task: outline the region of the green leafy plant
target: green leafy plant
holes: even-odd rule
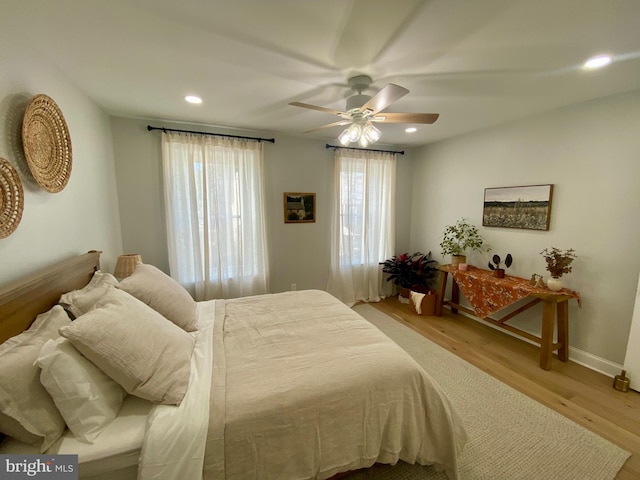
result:
[[[504,261],[504,267],[501,267],[502,261],[500,256],[496,254],[492,258],[492,262],[489,262],[488,267],[492,270],[504,269],[510,267],[513,261],[512,255],[508,253]]]
[[[550,273],[553,278],[560,278],[563,274],[572,272],[572,267],[570,266],[574,259],[577,258],[574,249],[568,249],[564,251],[555,247],[549,249],[545,248],[541,253],[546,262],[546,268]]]
[[[440,244],[443,255],[464,255],[467,250],[478,251],[483,251],[484,241],[476,226],[470,223],[464,218],[457,221],[455,225],[447,225],[443,233],[443,238]]]
[[[380,263],[383,272],[388,274],[386,280],[405,288],[423,287],[427,286],[430,280],[434,277],[436,270],[433,264],[437,263],[430,259],[431,253],[425,254],[417,252],[412,255],[405,253],[395,256]]]

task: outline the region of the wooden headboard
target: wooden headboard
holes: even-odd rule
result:
[[[0,343],[13,336],[27,329],[39,314],[47,311],[57,304],[61,295],[66,292],[84,287],[91,279],[94,272],[100,268],[100,257],[101,251],[92,251],[58,263],[26,277],[0,287]]]

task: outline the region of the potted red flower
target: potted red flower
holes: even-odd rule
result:
[[[387,274],[386,280],[392,282],[400,288],[399,296],[406,299],[410,299],[410,291],[415,291],[421,293],[436,293],[430,289],[430,283],[437,271],[433,265],[435,261],[430,259],[431,253],[425,254],[417,252],[413,254],[403,253],[386,260],[380,263],[383,272]]]

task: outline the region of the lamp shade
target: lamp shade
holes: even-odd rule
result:
[[[368,123],[364,129],[363,134],[366,138],[367,138],[368,142],[373,143],[377,142],[380,138],[381,134],[380,130],[370,123]]]
[[[352,142],[358,142],[361,147],[365,148],[370,144],[377,142],[381,137],[381,131],[373,125],[370,121],[360,118],[352,121],[355,122],[350,125],[339,135],[338,139],[343,146],[347,146]]]
[[[120,280],[129,276],[135,271],[137,263],[142,263],[141,254],[123,254],[118,257],[114,273],[114,277]]]
[[[359,139],[362,132],[362,127],[359,123],[354,123],[349,126],[348,131],[348,135],[350,142],[355,142]]]
[[[346,146],[350,143],[349,134],[349,130],[347,129],[345,129],[338,138],[339,138],[340,143],[344,146]]]

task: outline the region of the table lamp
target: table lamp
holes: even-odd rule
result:
[[[142,263],[141,254],[123,254],[118,257],[114,272],[114,277],[120,280],[129,276],[134,272],[136,267],[137,263]]]

